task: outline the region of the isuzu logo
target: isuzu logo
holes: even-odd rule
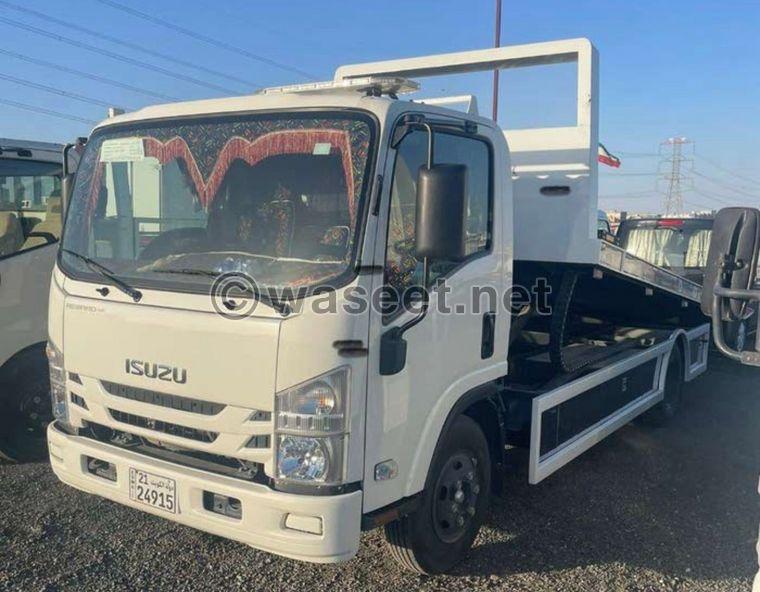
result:
[[[125,359],[125,370],[127,374],[181,384],[187,383],[187,374],[186,369],[174,367],[166,365],[129,359]]]

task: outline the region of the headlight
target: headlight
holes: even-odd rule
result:
[[[276,479],[325,484],[341,483],[345,477],[344,462],[347,446],[349,385],[350,373],[348,367],[343,367],[282,392],[276,396],[275,409],[275,433],[277,468]]]
[[[64,360],[63,353],[50,342],[47,343],[46,351],[49,368],[52,410],[54,418],[68,425],[69,418],[68,401],[66,396],[65,375]]]
[[[319,438],[288,435],[278,435],[277,478],[280,479],[313,482],[321,484],[333,484],[341,482],[343,478],[343,465],[344,437],[337,437]]]

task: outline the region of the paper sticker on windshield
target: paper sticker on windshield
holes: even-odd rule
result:
[[[140,161],[145,158],[144,149],[142,138],[135,137],[129,138],[109,139],[102,142],[100,150],[100,162],[127,162]]]
[[[313,151],[313,155],[329,155],[331,150],[331,143],[315,143]]]

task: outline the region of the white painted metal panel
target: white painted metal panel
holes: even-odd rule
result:
[[[707,368],[709,347],[710,343],[710,323],[705,324],[685,332],[686,338],[689,345],[685,354],[685,381],[688,382],[705,372]],[[696,354],[692,349],[696,348]]]
[[[668,340],[535,398],[532,403],[531,435],[529,459],[529,483],[536,484],[648,409],[662,400],[668,361],[679,331],[675,331]],[[617,377],[654,359],[658,360],[651,389],[616,412],[608,416],[545,455],[540,455],[541,431],[541,417],[544,412],[591,389]]]

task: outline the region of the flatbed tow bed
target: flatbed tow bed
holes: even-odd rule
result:
[[[659,325],[659,315],[643,326],[616,327],[614,334],[603,340],[588,336],[568,345],[566,337],[549,329],[549,342],[559,340],[562,346],[549,351],[528,351],[523,355],[513,353],[513,364],[520,360],[523,371],[506,376],[501,382],[500,396],[506,408],[511,408],[513,420],[506,437],[507,443],[529,447],[529,482],[535,485],[601,440],[663,400],[669,360],[674,347],[681,347],[681,364],[685,382],[691,381],[706,370],[710,336],[709,324],[699,323],[697,311],[701,297],[701,286],[669,271],[638,258],[604,239],[599,239],[599,257],[596,265],[578,265],[573,267],[573,278],[584,273],[601,286],[597,291],[605,293],[604,285],[612,279],[630,302],[655,301],[654,307],[669,306],[674,311],[684,311],[693,326],[675,328]],[[516,261],[518,271],[526,262]],[[556,309],[556,301],[553,316],[564,313]],[[537,262],[527,262],[528,267],[537,266]]]
[[[640,282],[646,287],[662,290],[696,303],[701,302],[702,287],[698,284],[663,268],[650,263],[627,252],[618,246],[601,240],[598,269],[608,271]]]

